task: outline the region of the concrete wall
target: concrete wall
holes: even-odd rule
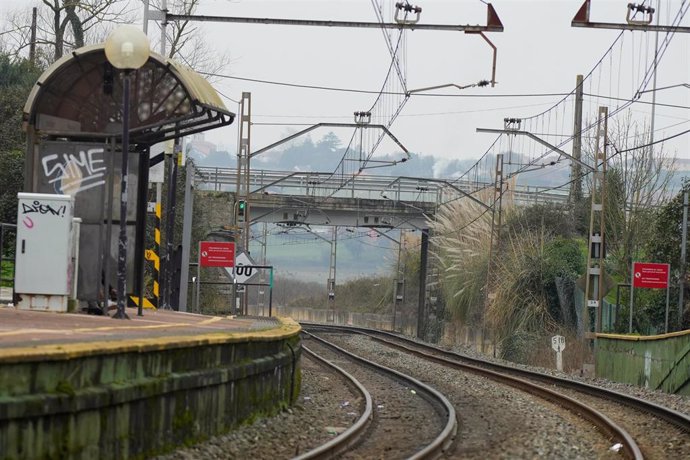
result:
[[[328,309],[321,309],[301,307],[286,307],[278,306],[273,308],[277,315],[290,317],[297,321],[301,321],[337,324],[379,329],[388,331],[392,330],[392,319],[391,315],[386,315],[366,313],[361,313]],[[416,336],[416,317],[404,317],[399,311],[396,318],[396,330],[406,335]],[[249,313],[252,314],[251,308]]]
[[[690,395],[690,330],[655,336],[632,336],[609,334],[597,334],[596,347],[596,376],[614,381],[633,384],[653,389],[660,389],[666,392],[686,395]]]
[[[258,415],[271,414],[292,403],[300,392],[299,358],[300,349],[299,325],[286,318],[280,327],[266,331],[240,334],[219,334],[132,340],[109,348],[103,342],[67,345],[53,348],[50,354],[30,347],[11,353],[6,350],[0,355],[0,459],[66,458],[89,459],[144,458],[224,432]]]

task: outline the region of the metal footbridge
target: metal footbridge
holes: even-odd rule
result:
[[[252,170],[249,179],[250,218],[252,222],[266,222],[287,225],[324,225],[416,229],[428,227],[428,222],[443,204],[460,199],[470,200],[480,208],[491,208],[494,195],[495,182],[409,177],[398,177],[364,174],[345,176],[328,172],[297,172]],[[511,201],[518,206],[542,203],[565,203],[568,197],[568,190],[554,190],[544,187],[514,185],[506,184],[503,199],[504,204]],[[195,183],[198,190],[235,192],[237,188],[237,170],[233,168],[205,167],[194,166]]]

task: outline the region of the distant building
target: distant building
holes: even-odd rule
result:
[[[198,133],[191,136],[191,139],[187,136],[187,155],[188,155],[196,160],[203,160],[216,151],[216,145],[210,142],[206,141],[204,133]]]

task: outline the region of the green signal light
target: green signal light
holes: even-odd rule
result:
[[[247,204],[245,200],[239,200],[237,203],[237,218],[243,220],[245,217],[246,212],[247,214]]]

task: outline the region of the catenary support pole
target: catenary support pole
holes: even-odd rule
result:
[[[191,247],[192,224],[194,192],[194,166],[191,160],[186,160],[185,175],[185,184],[184,207],[182,237],[182,252],[181,257],[179,298],[178,303],[179,307],[179,311],[188,311],[187,304],[188,304],[189,266]]]
[[[139,153],[138,160],[137,205],[136,217],[137,223],[135,228],[136,236],[134,267],[135,278],[134,289],[135,296],[138,298],[137,305],[137,316],[143,316],[143,309],[145,296],[144,277],[145,266],[146,236],[147,196],[148,189],[149,162],[149,152],[147,148],[143,153]]]
[[[417,337],[421,339],[426,339],[426,287],[427,269],[429,240],[429,229],[422,229],[420,253],[419,287],[418,311],[417,326]]]
[[[682,327],[682,318],[684,307],[684,295],[686,271],[687,238],[688,203],[689,198],[686,190],[683,195],[683,210],[682,233],[680,265],[679,293],[677,327],[679,331]]]
[[[582,166],[578,161],[581,161],[582,143],[582,117],[583,95],[583,75],[577,75],[576,80],[575,105],[572,156],[578,160],[571,163],[571,179],[572,181],[569,193],[569,202],[572,204],[582,200]]]

